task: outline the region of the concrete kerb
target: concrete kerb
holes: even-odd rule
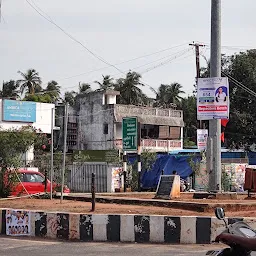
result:
[[[56,212],[48,212],[37,210],[39,211],[29,211],[31,215],[31,236],[74,241],[82,241],[87,242],[91,241],[110,242],[127,242],[150,243],[185,244],[210,244],[215,238],[224,228],[224,224],[214,217],[180,216],[145,215],[123,214],[119,215],[97,214],[87,214]],[[6,211],[16,209],[0,209],[0,226],[1,234],[6,235]],[[243,220],[254,228],[256,228],[256,218],[229,218],[227,222],[232,223]]]

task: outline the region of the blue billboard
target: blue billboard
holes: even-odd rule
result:
[[[3,121],[21,122],[32,123],[36,122],[36,102],[17,101],[15,100],[3,100]]]

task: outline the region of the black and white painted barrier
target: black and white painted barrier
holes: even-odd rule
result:
[[[153,215],[149,216],[143,215],[115,215],[93,214],[93,215],[69,213],[59,213],[47,212],[29,211],[30,220],[29,224],[30,236],[43,237],[57,239],[91,241],[137,242],[141,243],[145,242],[178,244],[182,243],[187,244],[208,244],[215,239],[216,235],[220,233],[224,228],[223,222],[218,220],[214,217],[178,217]],[[16,212],[19,210],[5,209],[0,209],[0,229],[2,234],[8,234],[8,223],[6,218],[10,211]],[[243,220],[256,229],[256,218],[232,218],[227,220],[231,223],[241,220]]]

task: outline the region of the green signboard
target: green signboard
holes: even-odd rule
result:
[[[136,117],[124,117],[122,121],[122,140],[123,150],[126,151],[137,151],[138,147],[138,122]]]
[[[78,162],[102,162],[113,163],[117,161],[119,156],[118,151],[119,150],[74,150],[73,155],[73,161]]]

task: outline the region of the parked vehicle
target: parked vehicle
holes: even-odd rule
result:
[[[217,242],[221,241],[222,242],[229,246],[230,246],[230,248],[220,249],[222,250],[209,251],[205,254],[207,255],[220,256],[250,256],[251,254],[252,247],[256,248],[255,244],[256,242],[256,232],[248,225],[244,222],[240,221],[233,224],[228,225],[226,220],[225,218],[225,214],[224,209],[220,208],[216,208],[215,213],[216,216],[219,220],[223,220],[225,224],[226,228],[217,238]]]
[[[19,169],[17,172],[20,181],[17,181],[17,185],[16,183],[13,188],[11,194],[13,196],[23,195],[28,193],[29,194],[34,194],[41,193],[45,192],[45,176],[41,173],[37,171],[23,169]],[[51,188],[51,183],[47,178],[46,188],[46,192],[50,192]],[[56,191],[58,187],[61,187],[57,184],[53,182],[53,191]],[[70,193],[70,189],[66,186],[64,186],[64,188],[63,192],[66,193]]]

